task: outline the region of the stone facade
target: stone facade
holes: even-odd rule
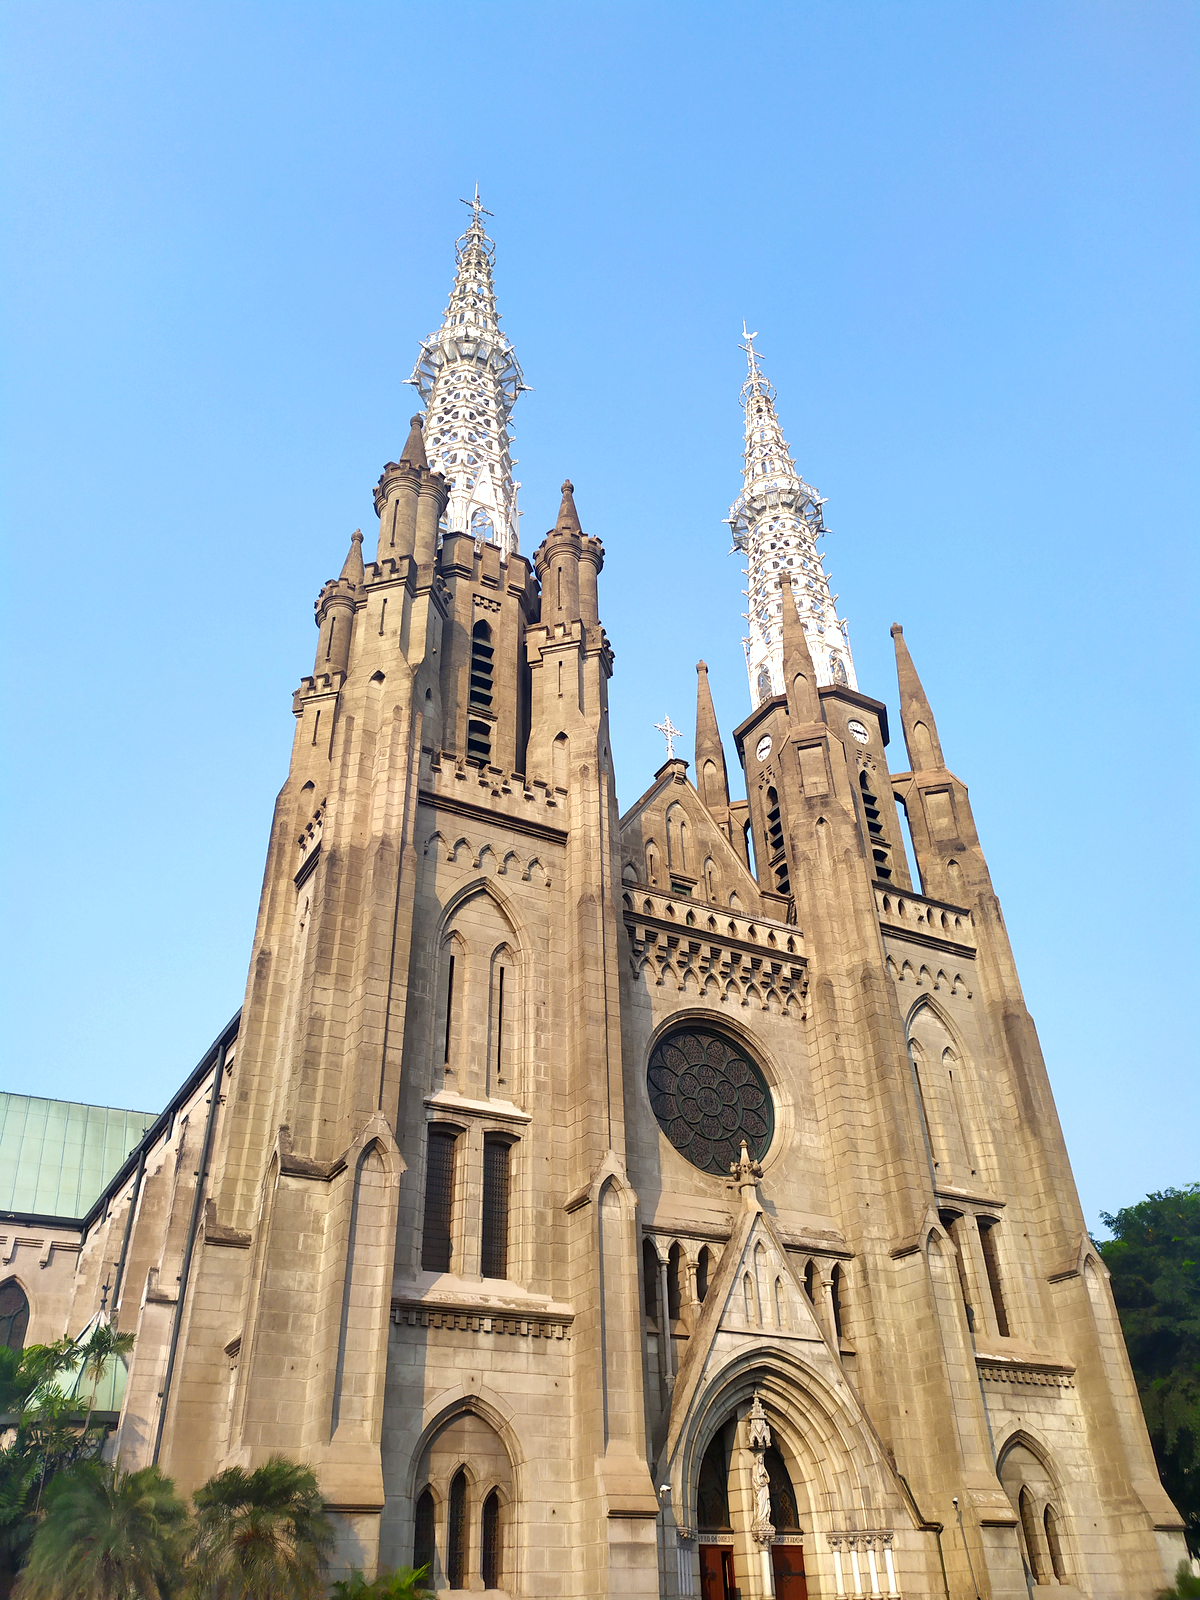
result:
[[[361,534],[317,600],[317,660],[295,694],[292,766],[276,803],[245,1004],[83,1227],[7,1235],[6,1262],[43,1252],[28,1289],[40,1334],[80,1327],[104,1299],[138,1339],[115,1443],[129,1468],[157,1458],[186,1493],[217,1469],[282,1451],[315,1465],[339,1533],[339,1568],[432,1559],[435,1588],[533,1597],[857,1595],[1018,1600],[1032,1580],[1069,1594],[1148,1600],[1182,1553],[1179,1518],[1160,1488],[1102,1264],[1087,1236],[1036,1038],[962,783],[944,764],[934,721],[898,627],[896,644],[908,770],[889,772],[885,707],[847,684],[820,685],[788,589],[783,593],[783,693],[769,693],[734,734],[749,799],[732,803],[703,663],[699,675],[696,769],[670,758],[631,809],[618,814],[606,695],[614,659],[598,615],[602,544],[582,532],[571,489],[533,561],[439,527],[449,495],[414,422],[405,448],[379,479],[379,545],[365,561]],[[922,887],[909,883],[898,805],[906,806]]]

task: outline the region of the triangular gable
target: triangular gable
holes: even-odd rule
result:
[[[716,1344],[789,1345],[804,1359],[820,1367],[827,1381],[838,1381],[849,1390],[838,1359],[769,1216],[760,1208],[741,1213],[737,1229],[721,1256],[675,1382],[667,1447],[668,1458],[672,1453],[695,1396],[716,1367],[727,1364],[728,1350],[716,1350]]]
[[[641,881],[644,870],[646,843],[655,839],[665,865],[667,859],[666,810],[678,804],[692,832],[691,854],[696,860],[689,860],[686,875],[699,880],[705,856],[713,859],[724,892],[721,903],[728,905],[729,891],[736,891],[744,909],[760,916],[764,915],[758,883],[694,787],[677,766],[661,773],[653,784],[621,817],[617,826],[624,860],[633,860]]]

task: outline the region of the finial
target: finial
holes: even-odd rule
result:
[[[401,455],[400,459],[418,468],[429,468],[423,434],[423,418],[419,413],[410,418],[410,431]]]
[[[365,573],[362,551],[363,536],[361,530],[356,529],[351,536],[351,543],[338,581],[347,581],[354,585],[362,585]]]
[[[730,1165],[730,1172],[741,1195],[744,1209],[754,1212],[760,1208],[757,1185],[762,1176],[763,1169],[760,1163],[750,1158],[747,1142],[743,1137],[739,1161]]]
[[[903,628],[901,624],[897,623],[892,623],[890,630],[890,634],[894,638],[903,634]]]
[[[656,730],[663,734],[666,741],[667,761],[674,760],[674,740],[681,736],[681,731],[672,724],[668,713],[662,723],[654,725]]]
[[[760,375],[757,364],[758,352],[754,349],[753,342],[758,336],[758,331],[749,333],[745,320],[743,320],[743,336],[745,343],[739,346],[747,355],[750,379],[757,381]]]
[[[481,227],[480,220],[481,215],[493,216],[492,213],[482,206],[479,193],[479,186],[477,181],[473,198],[459,201],[472,208],[474,213],[472,227]]]
[[[562,483],[562,499],[554,531],[557,533],[566,532],[583,533],[573,498],[574,484],[568,479]]]

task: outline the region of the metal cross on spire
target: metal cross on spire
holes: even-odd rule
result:
[[[475,191],[473,199],[461,199],[459,202],[472,207],[474,215],[474,225],[480,225],[481,214],[490,217],[495,215],[481,205],[478,181],[475,186]]]
[[[759,375],[757,363],[758,353],[754,348],[753,342],[758,336],[758,332],[750,333],[744,319],[743,324],[743,336],[746,342],[738,347],[747,355],[750,375],[757,380]]]
[[[666,741],[667,761],[674,759],[674,739],[681,737],[681,731],[672,724],[668,713],[662,723],[654,725],[656,730],[662,734]]]

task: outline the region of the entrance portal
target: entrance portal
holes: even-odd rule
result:
[[[803,1547],[798,1544],[772,1544],[772,1562],[776,1600],[807,1600],[807,1590],[804,1568]]]

